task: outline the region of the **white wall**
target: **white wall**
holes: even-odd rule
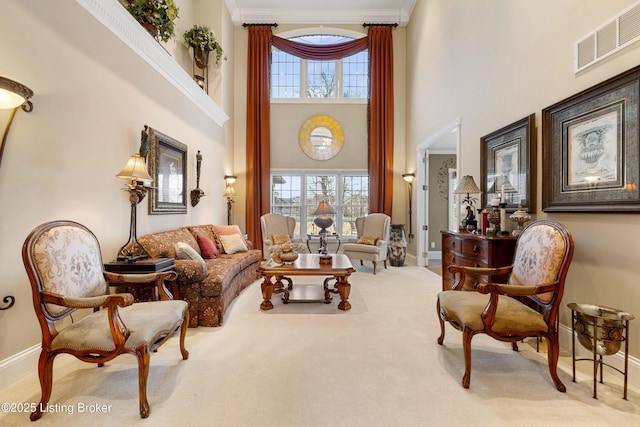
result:
[[[202,223],[226,223],[226,208],[223,197],[227,158],[225,131],[73,0],[35,0],[27,2],[3,1],[0,17],[0,75],[16,80],[30,87],[35,92],[33,113],[18,111],[9,135],[0,171],[0,257],[1,263],[0,298],[10,294],[16,297],[15,307],[0,313],[0,362],[40,342],[40,333],[32,307],[30,286],[22,264],[21,247],[28,233],[41,222],[59,219],[75,220],[89,227],[98,236],[105,261],[113,259],[118,249],[128,239],[129,213],[128,194],[121,190],[125,182],[115,177],[130,156],[139,149],[141,129],[146,124],[188,145],[188,190],[195,188],[195,154],[199,149],[204,157],[200,187],[208,194],[195,209],[188,205],[188,213],[183,215],[147,215],[147,199],[138,206],[138,234]],[[190,16],[199,16],[189,0],[178,1],[182,11],[177,41],[167,44],[167,50],[191,73],[191,55],[182,44],[181,34],[193,23],[185,21]],[[5,123],[7,111],[0,111],[0,122]],[[233,87],[231,73],[225,84]]]
[[[407,82],[407,157],[412,156],[415,147],[449,122],[461,117],[462,150],[458,159],[462,175],[472,174],[478,182],[480,170],[480,137],[535,112],[537,131],[537,218],[552,217],[564,223],[572,232],[575,242],[575,256],[568,276],[560,319],[564,326],[570,325],[570,312],[564,304],[571,302],[586,302],[623,309],[640,316],[640,263],[636,260],[640,249],[640,222],[638,214],[564,213],[544,214],[541,209],[542,167],[542,150],[541,109],[640,64],[640,44],[629,47],[576,76],[573,72],[573,43],[630,5],[635,0],[538,0],[489,0],[478,2],[463,0],[430,0],[417,2],[407,32]],[[640,329],[631,326],[630,356],[640,357]]]

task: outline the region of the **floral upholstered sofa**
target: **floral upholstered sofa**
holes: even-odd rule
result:
[[[235,226],[198,225],[148,234],[138,238],[139,241],[151,257],[164,257],[175,258],[175,268],[178,275],[177,281],[179,296],[189,304],[189,327],[206,326],[222,326],[225,312],[233,300],[245,288],[259,277],[257,270],[262,258],[261,250],[252,249],[251,242],[243,240],[248,249],[232,253],[225,253],[221,240],[224,234],[233,234],[234,227],[241,236],[239,229]],[[183,249],[188,249],[195,259],[180,259]],[[218,257],[211,256],[210,251],[218,252]],[[201,249],[204,241],[206,245]]]

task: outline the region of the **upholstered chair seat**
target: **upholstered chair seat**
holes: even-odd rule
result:
[[[471,373],[471,339],[477,334],[484,333],[500,341],[511,342],[513,350],[518,351],[517,342],[527,337],[547,338],[548,363],[550,375],[557,389],[562,392],[566,390],[557,373],[559,346],[557,317],[564,289],[565,279],[573,256],[574,246],[572,237],[565,227],[553,220],[540,220],[529,224],[519,236],[512,265],[497,268],[468,267],[453,265],[448,270],[458,276],[452,289],[439,292],[437,299],[437,310],[441,331],[438,343],[443,345],[445,334],[445,321],[462,332],[465,372],[462,381],[463,387],[469,388]],[[503,284],[480,282],[474,290],[465,290],[463,286],[467,274],[493,276],[509,276],[508,282]]]

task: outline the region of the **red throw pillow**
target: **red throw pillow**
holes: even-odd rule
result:
[[[216,246],[211,239],[205,236],[197,235],[196,238],[198,244],[202,255],[206,259],[216,259],[220,257],[220,254]]]

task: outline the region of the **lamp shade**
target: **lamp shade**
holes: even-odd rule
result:
[[[336,214],[336,211],[330,206],[328,202],[323,200],[319,204],[316,210],[312,215],[323,215]]]
[[[227,186],[232,184],[237,180],[237,176],[231,175],[225,175],[224,179]]]
[[[460,182],[454,192],[454,194],[477,194],[481,193],[481,191],[476,184],[472,176],[468,175],[463,176]]]
[[[0,109],[12,109],[21,105],[30,99],[34,94],[31,89],[19,83],[4,77],[0,77]]]
[[[234,186],[228,185],[227,186],[223,196],[228,198],[232,198],[237,196],[233,187]]]
[[[136,153],[136,154],[130,156],[128,161],[123,170],[119,172],[116,176],[118,178],[124,179],[132,181],[153,182],[153,178],[149,175],[146,165],[146,163],[143,157]]]
[[[415,178],[415,174],[413,173],[407,173],[402,175],[403,178],[406,182],[411,183],[413,182]]]

